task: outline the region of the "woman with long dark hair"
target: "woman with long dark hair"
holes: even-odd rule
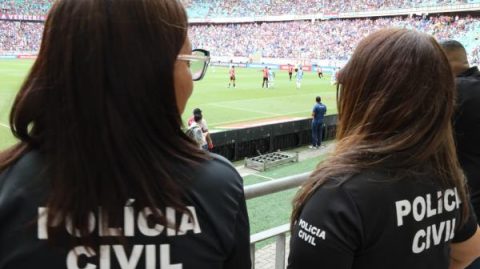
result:
[[[369,269],[462,268],[480,254],[480,237],[474,215],[469,206],[463,173],[458,163],[453,139],[451,122],[455,99],[454,79],[446,57],[439,45],[431,36],[414,31],[399,29],[385,29],[372,34],[360,42],[351,59],[343,69],[339,78],[338,103],[339,118],[336,149],[332,156],[318,166],[296,196],[292,216],[292,237],[288,268],[330,268],[334,269],[361,268]]]
[[[192,81],[203,78],[209,59],[208,51],[192,50],[187,34],[187,17],[183,6],[176,0],[58,0],[53,5],[47,19],[39,55],[15,100],[10,120],[13,132],[20,142],[0,154],[0,268],[250,268],[248,219],[241,177],[229,163],[218,156],[205,154],[182,130],[181,116],[193,87]]]

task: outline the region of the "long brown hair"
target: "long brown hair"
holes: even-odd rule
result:
[[[183,171],[198,164],[207,157],[181,130],[182,122],[175,95],[173,70],[177,56],[187,38],[187,17],[183,6],[176,0],[58,0],[53,5],[48,16],[38,57],[17,96],[11,112],[10,123],[14,134],[21,142],[0,154],[0,171],[4,171],[28,151],[35,150],[41,154],[50,188],[47,199],[49,227],[54,226],[60,217],[65,222],[65,216],[70,216],[72,223],[84,236],[88,234],[89,211],[96,211],[99,205],[115,219],[122,219],[123,208],[128,198],[134,198],[137,205],[159,208],[170,206],[182,211],[187,211],[182,197],[189,179],[177,165],[185,165]]]
[[[448,187],[457,186],[463,204],[467,204],[464,177],[458,162],[452,132],[451,118],[454,109],[455,95],[454,78],[447,59],[439,44],[430,36],[419,32],[402,29],[385,29],[372,34],[360,42],[349,62],[341,71],[339,77],[340,86],[337,88],[338,114],[337,142],[335,151],[331,157],[319,165],[299,191],[293,202],[292,227],[298,219],[304,204],[318,187],[330,178],[346,180],[365,169],[376,168],[385,169],[397,179],[428,173],[442,186]],[[468,216],[468,206],[464,206],[463,219]]]

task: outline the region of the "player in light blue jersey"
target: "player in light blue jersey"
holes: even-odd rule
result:
[[[268,88],[273,88],[274,84],[275,76],[275,72],[270,68],[268,68]]]
[[[299,89],[300,89],[302,80],[303,78],[303,74],[304,74],[301,65],[298,69],[297,73],[296,74],[296,88]]]
[[[336,85],[337,83],[337,78],[338,72],[340,68],[335,67],[333,70],[331,78],[331,85]]]

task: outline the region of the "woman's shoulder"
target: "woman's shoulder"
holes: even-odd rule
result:
[[[379,203],[385,205],[401,200],[411,199],[440,191],[443,189],[430,175],[425,175],[421,176],[417,175],[401,174],[391,172],[384,170],[366,170],[347,177],[329,179],[324,183],[324,188],[333,189],[337,192],[342,192],[359,206],[367,209],[374,205],[378,208]]]
[[[14,163],[0,174],[0,188],[1,192],[8,192],[11,190],[23,189],[26,185],[27,186],[35,180],[31,180],[41,176],[43,169],[42,161],[40,153],[35,151],[31,151],[26,153],[22,156]]]
[[[208,215],[218,223],[233,223],[237,217],[239,213],[246,218],[245,203],[245,199],[243,185],[243,179],[229,161],[224,158],[214,154],[210,154],[210,159],[202,163],[191,171],[192,179],[191,185],[187,191],[187,199],[197,208],[205,210],[204,213]]]
[[[224,157],[213,153],[209,153],[210,159],[204,165],[203,170],[209,175],[211,179],[217,180],[221,179],[225,183],[234,183],[238,184],[239,183],[243,185],[243,180],[238,172],[231,162]]]
[[[37,201],[44,199],[44,191],[47,187],[40,178],[42,178],[44,169],[40,154],[36,152],[30,152],[26,153],[12,165],[5,170],[0,175],[0,210],[4,213],[10,212],[24,206],[33,207]],[[0,221],[5,215],[0,214]]]
[[[210,158],[193,168],[192,174],[194,185],[198,188],[204,190],[215,188],[215,190],[233,191],[234,192],[243,193],[243,179],[232,164],[225,158],[217,154],[209,153]]]
[[[435,189],[439,187],[432,175],[424,173],[425,174],[417,174],[407,171],[392,171],[384,169],[372,169],[368,170],[365,170],[349,176],[341,180],[337,179],[332,179],[344,188],[348,190],[361,190],[365,191],[374,190],[383,190],[385,191],[391,189],[397,192],[407,188],[410,193],[411,189],[411,186],[416,186],[421,189]]]

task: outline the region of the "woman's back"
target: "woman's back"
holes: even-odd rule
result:
[[[193,89],[193,81],[203,79],[209,60],[209,52],[198,48],[193,50],[189,39],[187,14],[179,0],[56,0],[48,14],[38,57],[15,99],[10,118],[13,133],[20,142],[0,154],[0,268],[230,268],[249,268],[249,229],[241,178],[228,162],[214,155],[209,155],[183,133],[181,116]]]
[[[327,160],[319,165],[294,199],[294,209],[292,215],[293,234],[291,244],[289,264],[290,268],[308,268],[315,264],[323,264],[325,268],[373,268],[462,268],[480,254],[480,232],[470,209],[464,176],[458,162],[452,132],[452,123],[455,95],[453,74],[445,54],[439,44],[429,35],[405,29],[384,29],[371,34],[360,42],[351,58],[339,74],[337,89],[338,112],[337,141],[335,151]],[[322,240],[318,239],[312,244],[307,223],[324,231]],[[316,259],[307,264],[308,257]]]
[[[448,268],[449,260],[450,242],[463,241],[471,237],[477,229],[476,220],[472,215],[466,224],[461,227],[459,198],[456,188],[442,188],[427,174],[420,177],[412,177],[392,181],[392,176],[385,172],[375,171],[367,171],[359,174],[344,182],[330,180],[314,193],[300,215],[298,225],[292,233],[292,248],[296,250],[289,260],[290,268],[310,268],[314,265],[319,265],[323,268],[332,268],[339,269],[348,268],[363,269],[380,268],[399,269]]]
[[[42,155],[36,152],[29,152],[14,165],[0,175],[0,268],[94,268],[85,265],[106,268],[248,268],[250,263],[249,256],[249,228],[241,177],[227,161],[218,156],[212,155],[213,158],[190,170],[180,164],[174,168],[196,178],[191,184],[183,200],[191,214],[180,212],[171,207],[160,208],[156,209],[169,220],[172,226],[153,225],[151,221],[151,209],[135,205],[135,196],[117,207],[123,218],[116,221],[107,221],[103,224],[105,217],[100,211],[92,212],[90,219],[93,244],[87,247],[75,242],[74,231],[67,225],[54,230],[56,239],[53,243],[48,241],[49,234],[46,228],[45,201],[48,191],[48,177],[43,172]]]

